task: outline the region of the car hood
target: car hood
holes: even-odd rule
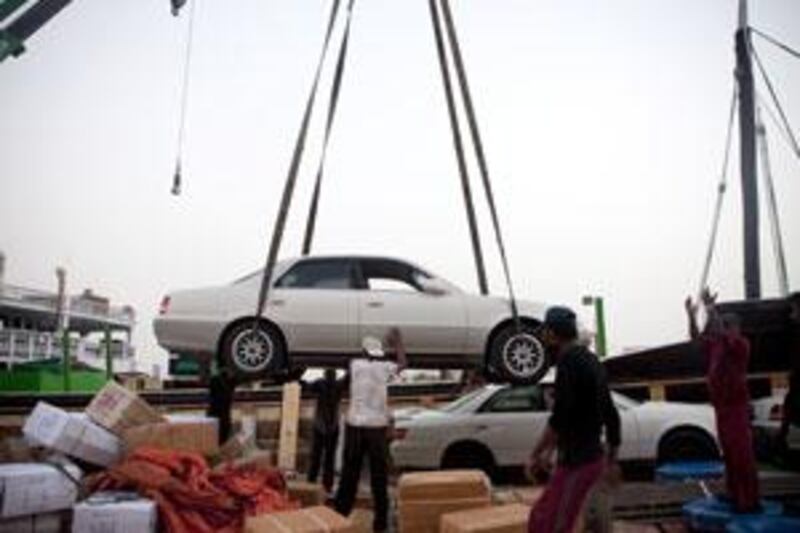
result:
[[[440,419],[448,414],[445,412],[433,409],[418,407],[409,407],[395,410],[393,416],[396,425],[406,425],[431,420]]]

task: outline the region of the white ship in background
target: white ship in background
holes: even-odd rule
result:
[[[18,286],[6,283],[4,273],[4,256],[0,251],[0,369],[10,369],[17,365],[63,358],[63,337],[60,332],[65,324],[70,334],[70,356],[81,363],[100,369],[106,368],[106,334],[111,340],[111,354],[114,372],[135,370],[135,351],[131,343],[131,336],[135,323],[135,310],[129,305],[117,306],[111,305],[109,299],[95,294],[88,288],[78,295],[65,295],[62,301],[59,292]]]

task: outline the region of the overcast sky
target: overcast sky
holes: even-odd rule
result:
[[[198,0],[182,196],[171,196],[183,51],[189,17],[171,18],[167,0],[78,0],[29,41],[27,53],[0,66],[0,248],[7,256],[7,282],[38,287],[55,286],[54,267],[66,265],[73,293],[87,287],[137,308],[139,320],[135,340],[147,363],[164,357],[153,339],[151,321],[161,297],[167,290],[225,283],[262,265],[330,5],[328,1]],[[698,284],[721,163],[734,64],[735,0],[581,0],[456,0],[452,1],[519,297],[579,307],[582,294],[604,295],[612,350],[681,340],[685,333],[682,300]],[[357,1],[349,56],[318,221],[316,250],[325,253],[363,252],[407,257],[475,292],[476,279],[426,0]],[[800,166],[771,122],[767,126],[792,288],[797,291],[800,278]],[[710,281],[726,300],[743,296],[740,194],[737,154]],[[756,43],[797,133],[800,125],[800,62],[756,38]],[[800,48],[800,2],[793,0],[752,1],[751,24]],[[281,255],[297,256],[322,131],[318,112]],[[482,196],[479,214],[493,293],[505,291]],[[778,294],[766,210],[762,212],[764,296]]]

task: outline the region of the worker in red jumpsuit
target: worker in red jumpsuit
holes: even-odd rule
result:
[[[685,302],[691,338],[699,343],[706,358],[708,388],[711,402],[715,410],[718,436],[724,458],[728,493],[736,512],[745,513],[758,511],[760,506],[759,487],[750,421],[750,399],[747,381],[747,373],[750,355],[750,343],[741,333],[739,317],[734,314],[719,314],[715,304],[717,297],[705,289],[701,298],[707,317],[706,327],[702,333],[698,330],[697,319],[698,306],[689,296]]]

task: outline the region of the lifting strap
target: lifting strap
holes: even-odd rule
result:
[[[704,289],[706,288],[716,243],[724,198],[727,187],[727,178],[732,140],[732,135],[736,105],[738,98],[738,89],[735,83],[731,100],[722,168],[720,176],[720,180],[717,189],[717,195],[709,240],[697,295],[698,301]]]
[[[336,112],[346,60],[353,7],[355,0],[350,0],[347,9],[344,33],[340,47],[329,100],[329,106],[326,127],[322,144],[321,154],[317,170],[315,184],[307,218],[302,251],[302,255],[306,256],[310,253],[312,246],[317,214],[328,144]]]
[[[185,131],[187,112],[187,106],[189,95],[189,84],[194,36],[195,14],[195,6],[198,0],[193,0],[190,7],[188,33],[184,59],[181,89],[181,103],[179,119],[179,126],[176,145],[176,158],[171,193],[176,196],[181,195],[182,185],[182,156],[184,147]],[[179,9],[183,6],[183,2],[173,2],[173,15],[177,17]]]
[[[488,286],[476,217],[464,152],[462,139],[455,105],[447,59],[442,34],[441,23],[436,4],[436,0],[429,0],[429,6],[436,43],[436,47],[445,94],[456,156],[460,175],[473,251],[474,259],[476,266],[480,292],[484,295],[488,294]]]
[[[305,145],[310,119],[316,96],[323,64],[326,56],[332,32],[339,8],[340,0],[334,0],[331,10],[321,53],[310,92],[307,101],[304,114],[296,141],[292,158],[283,191],[276,220],[271,237],[269,249],[261,282],[255,317],[261,317],[266,303],[270,284],[281,243],[292,198],[302,155]]]
[[[475,113],[459,43],[448,0],[441,0],[446,28],[457,74],[473,143],[492,222],[509,295],[509,301],[513,319],[518,331],[520,327],[517,305],[508,263],[506,251],[502,235],[495,201],[484,150]]]

